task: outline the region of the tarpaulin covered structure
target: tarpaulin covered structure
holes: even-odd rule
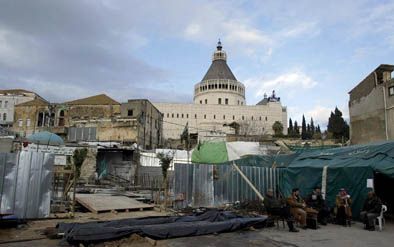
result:
[[[58,230],[58,234],[62,234],[64,240],[73,245],[95,243],[114,240],[129,236],[132,234],[137,234],[141,236],[146,236],[156,240],[180,237],[196,236],[208,234],[228,232],[234,231],[253,226],[257,228],[265,226],[267,216],[261,216],[257,217],[249,216],[239,216],[232,212],[214,210],[210,210],[203,213],[186,216],[175,216],[153,217],[115,220],[111,221],[101,221],[82,223],[61,223],[57,226]]]
[[[358,145],[345,147],[294,153],[289,155],[247,155],[240,159],[233,161],[239,166],[252,166],[281,169],[281,175],[277,184],[278,188],[284,196],[288,196],[294,187],[300,188],[302,196],[305,196],[312,191],[313,187],[317,185],[321,186],[326,195],[326,198],[330,206],[335,206],[335,198],[340,188],[346,188],[353,199],[353,204],[352,206],[354,214],[357,218],[368,191],[367,184],[367,179],[374,179],[374,172],[378,172],[385,175],[390,178],[394,179],[394,142],[382,142],[366,145]],[[204,151],[209,157],[214,155],[215,145],[224,145],[220,144],[210,143],[208,148],[201,146],[198,159],[193,159],[194,153],[192,159],[193,162],[200,163],[199,161],[211,161],[211,163],[206,162],[205,164],[210,164],[231,165],[233,162],[212,162],[216,160],[203,159]]]

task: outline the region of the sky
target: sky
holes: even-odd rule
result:
[[[394,1],[342,0],[319,1],[253,0],[198,1],[178,0],[149,1],[97,0],[37,0],[33,1],[15,0],[0,0],[0,89],[21,88],[35,91],[50,102],[61,102],[104,93],[121,102],[134,98],[146,98],[154,102],[192,102],[194,84],[200,82],[210,65],[212,56],[219,38],[228,57],[227,62],[238,80],[246,85],[246,103],[253,105],[263,98],[264,93],[270,94],[274,90],[288,110],[288,117],[300,123],[303,113],[308,121],[311,117],[325,130],[330,113],[337,106],[348,120],[348,92],[380,64],[393,64],[394,42]]]

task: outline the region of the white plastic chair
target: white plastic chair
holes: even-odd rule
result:
[[[387,210],[387,206],[386,205],[382,205],[382,208],[380,214],[377,218],[377,222],[376,222],[379,228],[379,231],[382,231],[383,227],[383,226],[385,223],[384,214]]]

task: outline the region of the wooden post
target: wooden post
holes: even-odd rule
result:
[[[237,171],[246,182],[252,189],[257,195],[261,201],[264,201],[264,198],[261,194],[257,189],[251,182],[244,174],[240,169],[235,163],[233,160],[232,165]]]

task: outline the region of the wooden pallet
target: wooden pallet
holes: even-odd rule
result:
[[[109,194],[76,194],[76,198],[77,202],[92,212],[96,213],[109,212],[127,211],[136,210],[153,209],[154,205],[145,204],[138,201],[132,198],[124,196],[113,196]]]

